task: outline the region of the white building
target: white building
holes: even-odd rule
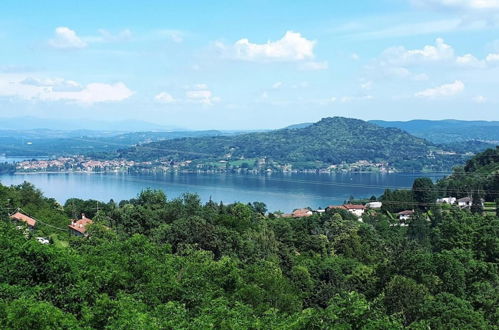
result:
[[[374,201],[376,202],[370,202],[365,204],[365,207],[369,209],[380,209],[382,206],[382,202]]]
[[[473,201],[471,197],[465,197],[463,198],[459,199],[458,198],[457,203],[460,208],[471,208],[472,204],[472,200]]]
[[[406,221],[411,219],[414,214],[414,211],[412,210],[406,210],[398,213],[398,219],[402,221]]]
[[[358,217],[360,217],[364,214],[365,210],[365,208],[363,205],[351,204],[346,204],[342,206],[346,209],[346,210],[355,215]]]
[[[439,204],[447,204],[452,205],[456,203],[457,199],[454,197],[444,197],[446,198],[441,198],[436,201]]]

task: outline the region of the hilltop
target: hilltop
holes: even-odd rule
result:
[[[212,160],[268,159],[280,163],[287,163],[314,162],[328,164],[352,163],[363,160],[371,162],[386,162],[405,169],[420,170],[431,163],[440,166],[449,166],[463,160],[460,156],[452,155],[440,155],[437,146],[421,138],[416,137],[397,128],[385,128],[362,120],[339,117],[332,117],[323,119],[311,125],[301,128],[284,129],[267,132],[253,133],[230,136],[216,136],[192,138],[186,138],[156,142],[140,145],[120,151],[120,157],[137,160],[149,160],[166,159],[178,161],[197,159]]]

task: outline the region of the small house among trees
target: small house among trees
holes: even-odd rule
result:
[[[29,229],[34,229],[34,228],[36,225],[36,220],[18,211],[17,212],[11,215],[10,216],[11,219],[17,222],[23,223],[28,226]]]
[[[72,223],[68,226],[70,230],[70,234],[71,233],[76,236],[85,236],[89,235],[86,232],[88,228],[87,227],[92,224],[93,224],[93,220],[85,217],[85,214],[82,214],[82,218],[78,220],[72,220]]]

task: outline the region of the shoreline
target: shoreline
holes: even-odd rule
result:
[[[215,171],[152,171],[140,172],[112,171],[104,171],[100,172],[90,171],[33,171],[29,172],[17,171],[13,173],[3,173],[6,175],[26,175],[49,174],[89,174],[93,175],[98,174],[122,174],[126,175],[149,174],[234,174],[259,175],[266,174],[264,175],[275,174],[326,174],[330,175],[337,174],[378,174],[382,175],[391,174],[407,174],[422,175],[426,174],[443,173],[440,171],[422,171],[414,172],[392,171],[385,172],[377,171],[338,171],[332,172],[310,171],[291,171],[253,172],[248,171],[243,173],[239,172]],[[450,174],[453,172],[451,171],[445,174]]]

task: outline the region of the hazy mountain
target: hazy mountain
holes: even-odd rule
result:
[[[214,130],[204,131],[182,131],[160,132],[137,132],[123,133],[79,130],[73,131],[37,130],[17,131],[4,130],[0,132],[0,153],[18,156],[46,156],[70,154],[84,154],[106,152],[111,152],[138,144],[177,138],[188,137],[214,136],[223,134],[222,132]]]
[[[372,120],[370,122],[383,127],[395,127],[406,131],[416,136],[425,138],[430,141],[437,143],[443,143],[465,141],[471,140],[490,141],[499,141],[499,122],[495,121],[472,121],[450,120],[422,120],[400,121],[392,121]]]
[[[314,124],[303,128],[278,130],[269,132],[244,134],[233,136],[220,136],[197,138],[186,138],[156,142],[134,147],[121,152],[122,156],[132,159],[154,159],[163,158],[180,160],[191,159],[227,159],[270,158],[279,162],[306,162],[315,161],[333,164],[344,162],[353,162],[361,160],[378,161],[386,161],[399,164],[410,163],[417,167],[422,167],[431,157],[434,161],[437,157],[432,153],[439,148],[427,141],[396,128],[386,128],[360,120],[338,117],[325,118]],[[446,160],[438,159],[444,163]]]
[[[88,130],[129,132],[133,131],[182,130],[181,128],[174,126],[161,125],[144,121],[130,120],[103,121],[83,119],[52,119],[32,117],[11,117],[7,118],[0,118],[0,129],[5,130],[21,130],[44,129],[63,131]]]
[[[284,128],[287,129],[299,129],[307,127],[313,125],[313,123],[298,123],[300,124],[296,124],[290,125]]]

